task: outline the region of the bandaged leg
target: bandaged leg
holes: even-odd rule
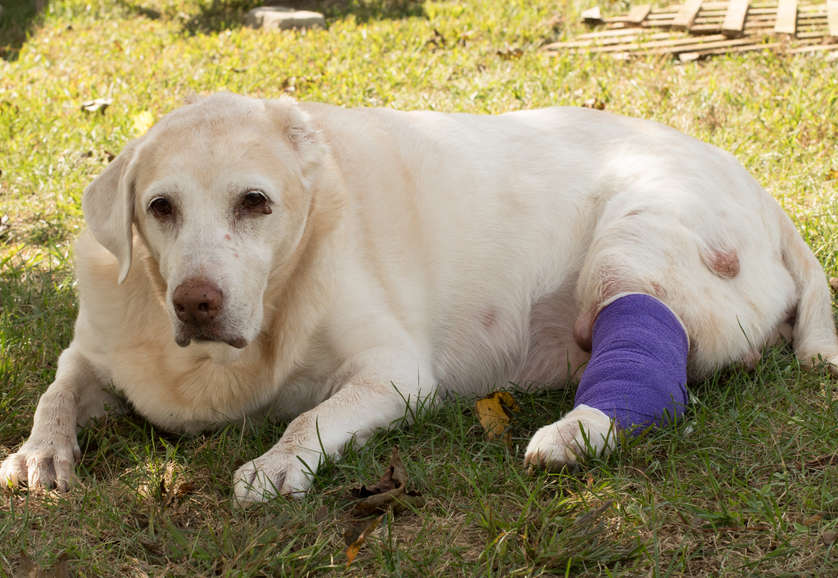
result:
[[[680,320],[667,306],[653,297],[642,294],[629,294],[617,299],[601,309],[594,322],[592,355],[578,386],[574,406],[584,405],[600,410],[615,421],[620,429],[628,430],[636,426],[660,425],[681,415],[688,401],[686,386],[686,371],[688,340]]]
[[[642,294],[627,294],[616,299],[601,309],[594,322],[592,353],[577,390],[574,409],[562,419],[539,430],[533,437],[527,449],[525,463],[553,467],[575,463],[578,456],[588,451],[599,452],[613,447],[618,430],[637,432],[648,426],[663,424],[681,415],[687,403],[686,372],[688,341],[684,328],[677,316],[665,305],[653,297]]]

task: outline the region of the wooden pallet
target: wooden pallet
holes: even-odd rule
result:
[[[643,55],[666,54],[687,61],[724,53],[770,50],[787,53],[826,52],[828,60],[838,59],[838,0],[828,0],[818,3],[800,3],[796,0],[757,1],[743,0],[716,1],[686,0],[684,4],[653,9],[649,4],[633,6],[626,15],[615,17],[602,17],[598,8],[583,12],[583,21],[600,29],[580,36],[571,41],[551,43],[543,48],[548,51],[563,51],[605,53],[621,58]]]

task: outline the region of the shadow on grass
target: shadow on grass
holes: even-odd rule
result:
[[[49,0],[0,0],[1,11],[0,18],[0,58],[9,61],[16,61],[23,45],[36,25],[39,16],[46,8]]]
[[[200,4],[198,13],[184,19],[183,28],[188,34],[213,33],[243,26],[246,13],[253,8],[265,5],[279,5],[299,9],[322,12],[328,21],[353,16],[360,22],[421,16],[425,13],[420,0],[205,0]],[[9,61],[17,60],[22,47],[36,26],[40,16],[46,10],[49,0],[0,0],[0,58]],[[162,12],[152,7],[146,6],[144,0],[118,0],[118,5],[128,12],[153,20],[161,18],[176,18],[180,15],[170,10]]]
[[[28,432],[36,400],[53,379],[59,353],[71,340],[76,308],[76,299],[70,274],[61,266],[55,271],[48,270],[41,264],[9,263],[0,262],[0,363],[0,445],[16,445]]]
[[[424,15],[423,3],[418,0],[212,0],[202,4],[200,12],[187,20],[183,25],[188,34],[211,33],[243,26],[246,13],[251,9],[260,6],[275,5],[298,9],[315,11],[323,13],[327,21],[344,18],[352,15],[360,22],[415,17]]]

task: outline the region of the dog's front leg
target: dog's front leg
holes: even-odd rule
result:
[[[41,397],[36,408],[31,434],[18,451],[8,456],[0,466],[0,483],[5,487],[12,487],[25,482],[29,488],[57,488],[64,491],[75,481],[74,465],[81,455],[77,439],[77,428],[93,417],[103,415],[109,407],[115,407],[120,404],[117,398],[104,389],[107,384],[96,372],[90,362],[72,345],[59,356],[55,380]]]
[[[390,348],[381,347],[369,350],[347,361],[338,373],[350,375],[332,396],[311,410],[302,414],[292,421],[277,444],[263,455],[241,466],[234,475],[234,489],[236,501],[241,504],[264,501],[278,495],[302,496],[311,485],[313,475],[326,456],[338,457],[350,439],[362,444],[378,429],[385,428],[404,415],[408,407],[414,408],[433,398],[435,387],[428,365],[418,361],[418,356]]]

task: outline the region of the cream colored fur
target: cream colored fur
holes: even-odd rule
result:
[[[655,123],[582,109],[559,108],[486,116],[339,108],[287,100],[263,101],[221,93],[173,112],[125,150],[86,190],[83,205],[89,230],[75,245],[81,306],[72,342],[60,358],[56,379],[39,401],[30,438],[0,467],[0,481],[67,488],[78,453],[76,427],[108,410],[110,384],[150,421],[172,431],[194,432],[253,415],[271,414],[291,421],[274,448],[242,466],[234,475],[235,496],[244,503],[306,491],[323,454],[337,457],[351,438],[360,442],[404,415],[407,405],[448,391],[475,395],[505,384],[560,386],[579,374],[595,314],[604,302],[623,292],[648,292],[665,302],[686,325],[691,345],[688,371],[693,379],[732,362],[752,360],[793,313],[796,352],[806,364],[818,355],[838,366],[838,346],[824,272],[778,206],[730,155]],[[610,421],[597,409],[581,407],[538,431],[526,451],[526,463],[551,467],[574,462],[586,437],[590,450],[611,448]],[[176,286],[198,277],[212,281],[224,295],[217,340],[175,344],[181,325],[171,303]],[[271,214],[244,214],[238,208],[248,190],[266,195]],[[160,196],[172,200],[178,217],[165,222],[150,207]]]

